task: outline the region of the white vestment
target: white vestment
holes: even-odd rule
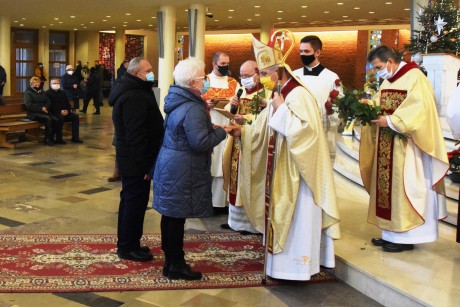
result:
[[[446,119],[451,129],[455,139],[460,139],[460,85],[459,85],[452,95],[452,96],[449,100],[446,115]]]
[[[334,243],[331,238],[322,233],[322,209],[314,203],[313,195],[311,190],[303,179],[301,179],[295,209],[288,234],[284,246],[283,251],[274,255],[269,252],[267,260],[267,275],[274,278],[290,280],[309,280],[312,275],[319,273],[321,264],[326,267],[335,267],[334,248]],[[271,128],[282,135],[285,135],[286,119],[286,115],[289,110],[283,103],[277,110],[270,119],[269,124]]]

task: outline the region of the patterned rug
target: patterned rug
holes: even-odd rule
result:
[[[198,288],[220,288],[261,286],[264,250],[261,241],[261,236],[251,235],[244,236],[232,233],[204,233],[200,234],[187,234],[185,244],[186,260],[195,269],[203,273],[203,279],[199,281],[170,280],[162,276],[163,255],[161,251],[161,239],[159,234],[144,235],[141,244],[150,246],[154,257],[154,261],[141,263],[119,259],[116,254],[116,235],[0,235],[0,292],[84,292],[175,289]],[[311,282],[335,281],[335,277],[328,272],[323,271],[313,276]],[[280,281],[268,279],[267,285],[281,284]]]

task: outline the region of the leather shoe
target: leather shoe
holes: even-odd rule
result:
[[[54,142],[56,143],[55,144],[63,145],[67,143],[63,140],[58,140]]]
[[[72,139],[71,142],[76,143],[82,143],[84,142],[80,139]]]
[[[391,242],[384,244],[382,247],[384,251],[389,252],[400,252],[414,249],[414,245],[412,244],[406,244],[390,243]]]
[[[164,265],[162,270],[162,274],[164,277],[168,277],[169,272],[171,264],[170,261],[166,260],[165,259]]]
[[[97,115],[101,114],[99,113],[101,112],[95,112],[92,114]]]
[[[371,242],[372,242],[373,245],[378,246],[383,246],[384,244],[391,243],[391,242],[384,240],[381,238],[372,238]]]
[[[79,110],[79,112],[87,114],[85,113],[87,112],[83,110]]]
[[[50,141],[44,141],[44,145],[47,146],[54,146],[55,145],[54,142]]]
[[[117,250],[117,254],[119,258],[126,260],[130,260],[139,262],[143,262],[152,261],[154,256],[150,253],[146,253],[140,250],[130,251],[123,251]]]
[[[228,223],[224,223],[226,224],[222,224],[221,223],[220,228],[225,229],[231,230],[231,228]]]
[[[152,254],[149,247],[147,246],[141,246],[139,250],[140,251],[144,253],[151,254]]]
[[[174,264],[171,264],[169,269],[168,276],[169,279],[174,279],[195,280],[199,280],[202,278],[202,274],[199,272],[192,270],[190,266],[188,265],[175,266]]]

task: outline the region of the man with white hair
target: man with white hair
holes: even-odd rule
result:
[[[75,110],[80,108],[79,107],[78,86],[80,81],[78,76],[74,75],[74,70],[73,66],[69,64],[69,65],[66,66],[66,72],[61,78],[61,86],[62,90],[66,93],[69,100],[71,102],[72,112],[75,113]]]
[[[139,57],[131,59],[126,73],[118,81],[109,98],[109,104],[114,107],[112,117],[116,135],[116,158],[119,171],[122,178],[122,189],[120,193],[120,203],[118,219],[118,230],[117,253],[120,258],[136,261],[151,261],[153,257],[148,246],[140,246],[140,240],[142,236],[145,213],[148,202],[151,182],[151,172],[163,139],[164,131],[163,125],[164,121],[152,91],[153,77],[152,66],[148,61]]]

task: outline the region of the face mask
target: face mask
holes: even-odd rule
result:
[[[267,77],[262,77],[260,78],[260,82],[264,87],[265,88],[272,91],[275,88],[276,82],[272,80],[271,76],[265,76]]]
[[[154,73],[152,72],[150,72],[146,74],[146,81],[153,82],[155,79]]]
[[[38,65],[39,69],[40,68],[44,67],[42,65]]]
[[[254,88],[254,87],[256,84],[253,77],[248,77],[250,78],[243,78],[241,79],[241,83],[246,89],[250,89]]]
[[[228,72],[229,68],[229,66],[227,65],[225,66],[217,66],[217,69],[219,73],[223,76],[226,76]]]
[[[72,71],[67,71],[68,74],[71,75],[75,72]]]
[[[305,65],[303,66],[307,66],[311,64],[316,59],[314,54],[310,55],[301,55],[301,59],[303,64]]]
[[[209,90],[210,86],[210,81],[208,80],[204,80],[203,83],[203,88],[200,89],[201,94],[203,94],[207,92]]]
[[[386,67],[378,71],[377,72],[377,77],[384,79],[388,79],[392,77],[393,73],[392,69],[389,73],[388,69],[387,71],[388,61]]]
[[[40,87],[39,86],[35,86],[31,88],[34,88],[32,89],[38,92],[40,91]]]
[[[51,84],[51,88],[56,91],[60,89],[60,85],[58,84]]]

